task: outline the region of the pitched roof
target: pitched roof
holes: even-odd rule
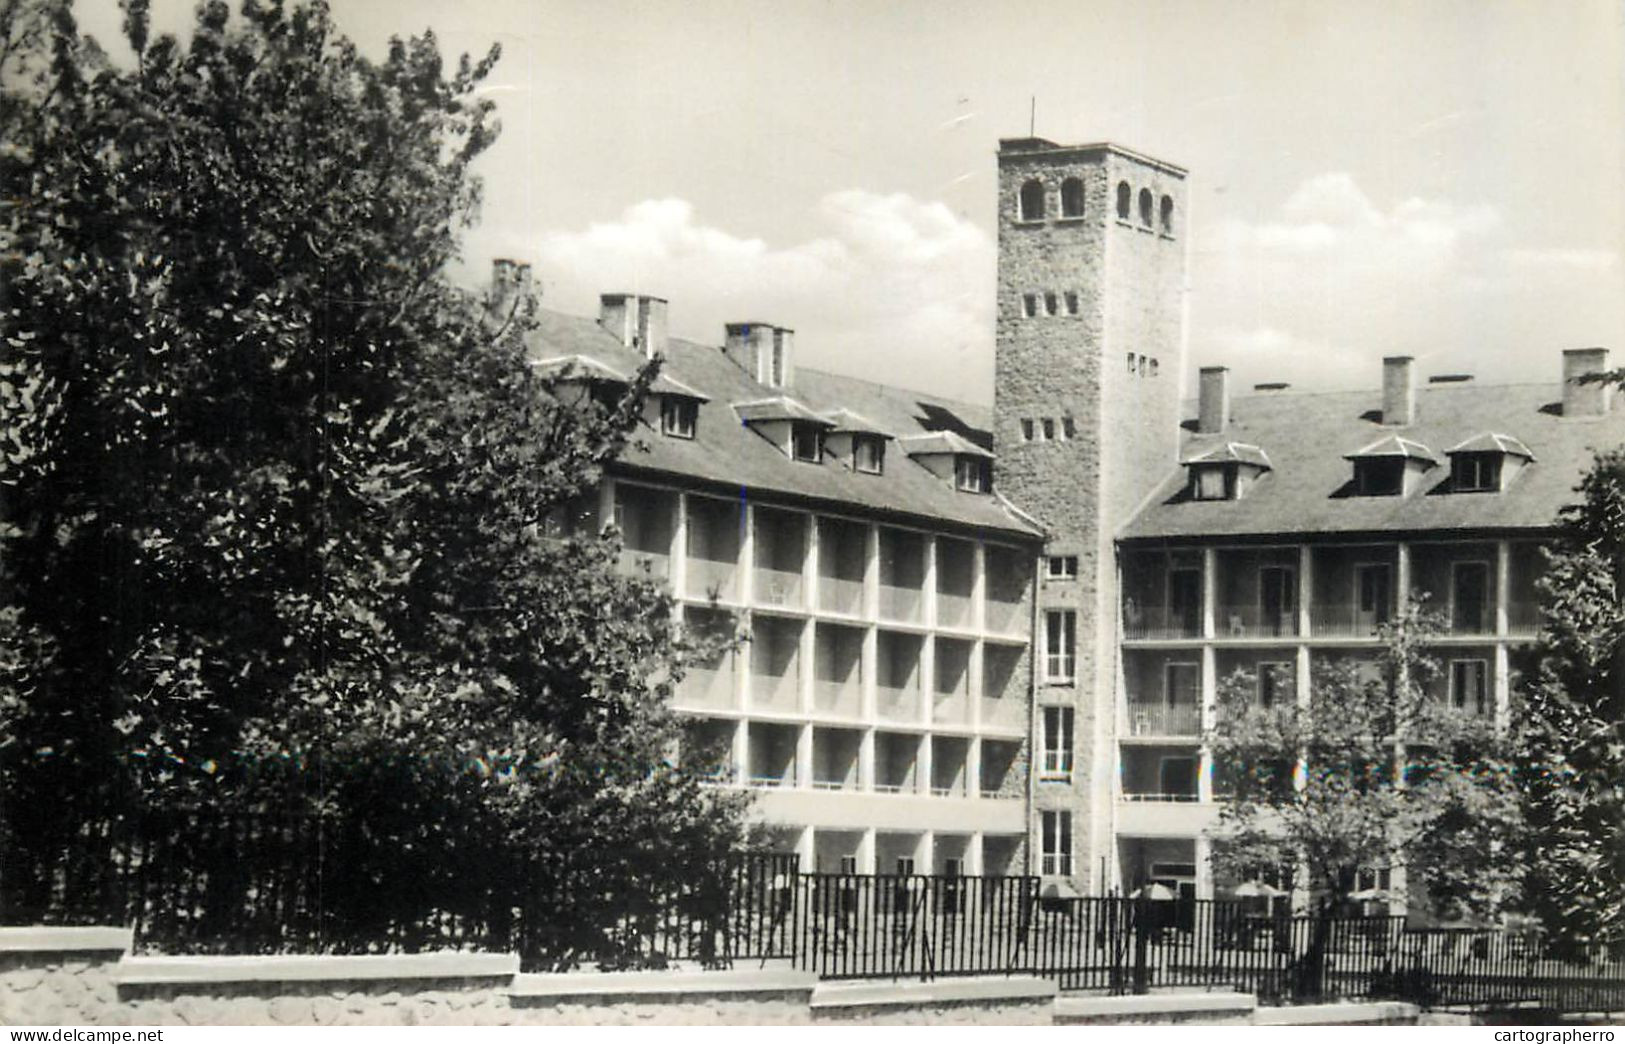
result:
[[[1520,440],[1511,436],[1490,432],[1486,432],[1465,440],[1446,451],[1447,454],[1470,453],[1499,453],[1520,456],[1530,460],[1535,459],[1531,450]]]
[[[1396,434],[1389,434],[1353,452],[1344,454],[1344,459],[1353,460],[1380,458],[1402,458],[1420,460],[1432,465],[1440,463],[1437,457],[1426,445]]]
[[[1245,443],[1227,442],[1181,461],[1185,465],[1232,463],[1245,463],[1268,470],[1273,467],[1266,452],[1257,446]]]
[[[991,531],[1010,539],[1035,539],[1040,529],[996,497],[961,491],[904,454],[889,455],[882,475],[858,473],[830,458],[820,465],[792,461],[773,443],[739,417],[733,406],[783,396],[785,392],[758,383],[717,347],[674,338],[670,340],[660,377],[678,381],[710,398],[700,404],[694,439],[667,438],[646,426],[613,468],[622,475],[667,478],[693,486],[714,488],[719,494],[817,502],[868,516]],[[890,434],[907,435],[951,433],[973,448],[990,448],[990,411],[985,407],[798,366],[788,395],[815,418],[837,425],[832,412],[844,408]],[[644,363],[641,352],[627,348],[593,319],[541,310],[529,339],[529,353],[535,360],[582,354],[630,376]]]
[[[825,427],[833,426],[831,421],[787,396],[781,395],[755,401],[733,403],[733,409],[742,421],[749,423],[768,421],[797,421],[810,423]]]
[[[580,354],[532,359],[531,365],[548,377],[593,381],[626,385],[631,384],[631,374],[592,357]],[[674,395],[705,401],[708,397],[691,387],[662,373],[650,384],[650,392],[656,394]]]
[[[898,441],[905,452],[912,456],[943,455],[964,455],[993,459],[993,453],[951,430],[923,434],[903,436]]]
[[[878,435],[888,439],[896,437],[891,433],[885,430],[866,418],[845,407],[840,407],[824,414],[824,418],[831,424],[831,430],[835,432]]]
[[[1560,388],[1555,382],[1517,385],[1445,384],[1418,389],[1416,421],[1399,432],[1380,426],[1381,393],[1375,390],[1317,394],[1277,392],[1233,398],[1228,431],[1215,436],[1182,430],[1180,461],[1206,453],[1234,440],[1255,444],[1267,453],[1274,467],[1237,500],[1190,500],[1183,471],[1171,462],[1164,483],[1118,534],[1122,539],[1294,536],[1336,533],[1367,533],[1542,530],[1552,526],[1558,507],[1574,500],[1573,489],[1591,463],[1594,450],[1625,444],[1625,409],[1597,418],[1563,418]],[[1344,457],[1352,445],[1373,452],[1392,439],[1394,452],[1405,450],[1400,440],[1420,447],[1473,445],[1491,423],[1509,440],[1529,450],[1534,461],[1521,469],[1503,492],[1452,494],[1447,468],[1429,472],[1421,487],[1407,496],[1358,496],[1354,490],[1352,467]]]

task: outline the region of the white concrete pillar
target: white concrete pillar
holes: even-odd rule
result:
[[[972,610],[971,626],[979,632],[985,631],[986,621],[985,605],[986,589],[986,546],[980,541],[976,541],[973,548],[973,565]]]
[[[814,776],[814,730],[811,724],[802,724],[798,729],[795,759],[795,776],[796,786],[801,789],[811,789]]]
[[[1201,900],[1210,900],[1214,898],[1214,885],[1212,865],[1212,842],[1206,835],[1198,835],[1194,842],[1196,871],[1196,899]]]
[[[984,643],[980,638],[972,642],[967,665],[967,698],[969,702],[969,721],[974,729],[979,729],[982,722],[982,698],[984,694],[984,660],[985,650]]]
[[[605,476],[599,487],[599,526],[601,531],[606,527],[614,523],[615,517],[616,483],[613,479]]]
[[[1202,603],[1201,637],[1210,640],[1216,636],[1217,562],[1217,549],[1205,546],[1202,550]]]
[[[1200,695],[1199,718],[1204,737],[1199,756],[1198,789],[1198,800],[1205,803],[1213,801],[1213,763],[1211,750],[1205,740],[1206,732],[1214,726],[1217,709],[1217,685],[1216,650],[1212,645],[1206,645],[1201,649],[1200,672]]]
[[[820,543],[819,517],[811,513],[806,516],[805,550],[803,564],[803,595],[802,604],[809,608],[815,608],[819,605],[818,598]]]
[[[1298,633],[1301,637],[1310,635],[1312,627],[1313,577],[1313,559],[1312,548],[1308,545],[1300,545],[1299,550],[1298,585]]]
[[[1495,635],[1505,637],[1509,632],[1509,603],[1511,560],[1511,547],[1509,541],[1501,540],[1496,543],[1495,604]]]
[[[798,657],[798,694],[797,705],[804,714],[812,714],[815,699],[814,692],[816,657],[816,631],[813,622],[809,619],[801,622]]]
[[[866,547],[864,577],[863,618],[870,621],[878,619],[880,559],[880,538],[878,525],[871,523],[866,528]]]
[[[920,735],[918,739],[916,750],[916,792],[923,795],[930,795],[932,779],[932,746],[929,735]]]
[[[1493,682],[1494,716],[1496,728],[1503,732],[1510,727],[1510,658],[1508,645],[1503,641],[1495,645],[1493,665]]]
[[[672,591],[680,597],[688,591],[687,579],[688,541],[688,497],[686,493],[679,492],[675,498],[675,516],[671,530],[671,539],[669,553],[669,579]],[[681,611],[681,601],[677,605]]]
[[[924,571],[922,597],[922,619],[927,627],[936,627],[938,618],[937,597],[938,539],[935,534],[927,534],[924,539]]]
[[[739,720],[734,726],[732,749],[733,766],[731,765],[733,781],[742,786],[748,783],[750,762],[749,733],[748,723]]]
[[[877,873],[876,836],[876,828],[869,827],[862,830],[857,852],[857,871],[861,874],[872,875]]]
[[[860,714],[865,722],[875,722],[877,714],[878,629],[871,623],[863,632],[860,654],[860,682],[862,690]]]
[[[973,799],[981,796],[981,776],[982,740],[980,736],[972,736],[967,744],[966,753],[966,795]]]
[[[915,873],[922,875],[930,875],[935,873],[934,857],[935,853],[935,835],[933,831],[925,830],[919,836],[916,844],[915,855]]]
[[[876,753],[875,732],[871,727],[863,731],[860,739],[858,765],[858,785],[860,791],[869,792],[873,790],[875,778],[875,763]]]
[[[1411,559],[1409,543],[1401,541],[1396,546],[1396,593],[1397,603],[1395,607],[1396,615],[1404,610],[1411,597]]]
[[[919,642],[919,661],[917,676],[920,688],[920,723],[928,728],[931,723],[936,694],[935,687],[935,635],[926,633]]]
[[[984,872],[984,856],[983,847],[984,835],[978,831],[970,834],[966,842],[964,872],[965,876],[976,877],[982,876]]]
[[[753,504],[747,501],[743,506],[744,517],[739,552],[739,575],[737,586],[740,599],[747,605],[754,604],[756,592],[754,560],[755,550],[756,512]]]
[[[811,827],[803,827],[798,830],[795,846],[795,850],[802,872],[812,872],[817,870],[816,857],[815,830]]]

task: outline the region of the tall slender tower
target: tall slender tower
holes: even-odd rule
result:
[[[1063,146],[1038,138],[1002,139],[998,156],[998,258],[994,440],[1001,492],[1044,525],[1050,537],[1038,584],[1035,654],[1032,868],[1063,877],[1085,892],[1103,890],[1112,834],[1118,679],[1118,595],[1113,536],[1176,463],[1184,350],[1184,296],[1187,219],[1185,170],[1111,144]]]

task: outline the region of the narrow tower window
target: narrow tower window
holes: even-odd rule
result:
[[[1171,235],[1173,231],[1173,218],[1174,204],[1171,196],[1165,195],[1161,197],[1160,212],[1161,232]]]
[[[1117,187],[1117,218],[1127,221],[1130,217],[1132,190],[1127,181],[1120,181]]]
[[[1082,180],[1074,177],[1065,179],[1062,183],[1061,190],[1061,204],[1062,218],[1076,218],[1084,216],[1084,188]]]
[[[1139,211],[1141,224],[1148,228],[1152,226],[1153,218],[1153,196],[1149,189],[1141,189],[1139,196]]]
[[[1044,188],[1039,180],[1029,180],[1022,185],[1020,192],[1020,215],[1022,221],[1038,221],[1043,220],[1045,207]]]

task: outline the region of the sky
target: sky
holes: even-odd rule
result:
[[[389,36],[433,29],[447,55],[501,45],[503,56],[485,89],[497,104],[504,133],[477,166],[486,187],[480,224],[466,234],[459,279],[481,284],[495,256],[532,261],[548,308],[592,316],[600,291],[640,291],[667,297],[675,335],[717,344],[725,321],[767,321],[796,328],[799,363],[984,403],[992,402],[996,141],[1034,132],[1058,143],[1110,141],[1190,170],[1186,388],[1201,365],[1229,365],[1238,384],[1283,380],[1308,391],[1378,386],[1383,355],[1414,355],[1422,373],[1469,372],[1482,381],[1556,381],[1561,348],[1604,344],[1625,356],[1625,2],[1602,0],[1314,0],[969,3],[946,0],[716,2],[332,0],[337,23],[368,53],[380,54]],[[80,22],[106,45],[118,37],[115,0],[79,0]],[[184,31],[192,4],[158,1],[155,28]]]

